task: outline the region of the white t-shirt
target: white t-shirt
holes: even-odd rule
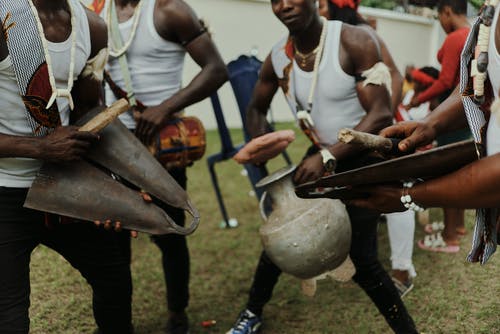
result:
[[[340,36],[343,22],[338,21],[328,21],[326,39],[323,54],[319,66],[318,80],[313,99],[313,105],[311,116],[322,145],[332,145],[338,141],[337,136],[340,129],[345,127],[352,128],[356,126],[366,114],[358,99],[355,78],[344,71],[339,63],[340,41]],[[294,102],[298,103],[302,108],[306,108],[314,73],[302,71],[293,59],[293,67],[288,84],[288,91],[285,95],[292,110],[294,112]],[[287,36],[273,47],[271,55],[274,70],[278,78],[282,78],[284,69],[290,62],[285,53],[284,48]]]
[[[135,37],[126,53],[128,66],[131,78],[133,90],[136,98],[147,106],[155,106],[169,98],[181,89],[182,83],[182,75],[186,50],[180,45],[163,39],[156,30],[153,19],[156,0],[140,0],[143,2]],[[110,57],[107,68],[113,81],[122,89],[126,90],[120,64],[117,58]],[[128,41],[132,31],[134,20],[134,16],[118,25],[123,41]],[[135,129],[135,123],[131,110],[119,116],[121,121],[130,129]],[[106,103],[110,104],[116,100],[114,94],[106,84]],[[106,18],[107,5],[100,16]]]
[[[0,64],[0,120],[0,133],[17,136],[32,136],[32,130],[28,122],[24,104],[21,98],[10,56],[7,56]],[[6,187],[23,188],[30,187],[41,165],[42,161],[25,158],[0,158],[0,186]],[[89,26],[85,10],[78,0],[72,0],[78,26],[75,59],[74,77],[75,81],[83,69],[91,53],[91,46]],[[70,64],[70,54],[72,43],[71,35],[67,40],[61,43],[48,43],[57,88],[66,88]],[[69,121],[69,107],[67,98],[58,98],[57,103],[63,125],[67,125]]]
[[[496,49],[494,27],[490,36],[488,52],[488,74],[493,90],[495,98],[499,97],[498,95],[500,87],[500,55],[497,49]],[[489,122],[487,132],[487,155],[492,155],[500,152],[500,116],[498,113],[492,113]],[[495,15],[491,26],[496,27],[500,10],[500,6],[497,6]]]

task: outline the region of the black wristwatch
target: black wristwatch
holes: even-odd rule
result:
[[[324,168],[327,172],[333,172],[335,169],[337,164],[337,160],[329,150],[325,148],[324,148],[320,150],[321,157],[322,155],[322,160]]]

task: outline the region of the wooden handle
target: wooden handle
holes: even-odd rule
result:
[[[117,118],[121,114],[131,108],[126,99],[122,98],[111,105],[89,121],[78,130],[81,131],[86,131],[95,133],[98,132],[109,124]]]
[[[393,149],[393,145],[392,140],[384,137],[362,132],[357,131],[350,129],[344,128],[339,131],[338,136],[338,140],[344,143],[349,144],[354,144],[359,145],[365,148],[379,151],[384,152],[388,152]]]

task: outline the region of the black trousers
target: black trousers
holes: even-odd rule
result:
[[[49,228],[45,225],[45,215],[41,212],[23,208],[23,204],[27,193],[27,189],[0,187],[0,333],[29,333],[29,318],[30,292],[29,269],[31,251],[39,244],[44,244],[61,254],[72,266],[78,270],[91,286],[93,291],[93,310],[95,319],[101,333],[108,334],[131,333],[131,304],[132,286],[129,265],[119,246],[119,234],[96,228],[92,223],[83,222],[79,223],[55,224]]]
[[[348,207],[352,230],[352,240],[350,254],[352,260],[356,268],[356,273],[353,279],[370,297],[395,333],[418,333],[412,320],[399,296],[397,291],[391,279],[378,260],[377,255],[377,214],[372,211],[352,207]],[[269,259],[266,253],[262,252],[254,277],[249,296],[247,308],[256,314],[261,315],[263,307],[271,298],[273,289],[282,271]]]
[[[160,235],[152,236],[152,239],[162,252],[162,262],[167,292],[167,305],[169,310],[173,312],[182,312],[188,306],[189,296],[190,260],[186,237],[175,234]],[[178,225],[185,226],[185,214],[184,210],[160,203],[157,203]],[[183,189],[187,189],[187,183],[186,168],[175,168],[168,171]]]

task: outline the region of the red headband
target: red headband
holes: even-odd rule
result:
[[[433,84],[436,79],[429,75],[423,72],[418,69],[414,69],[413,71],[412,69],[411,75],[413,79],[414,80],[424,85],[429,85]]]
[[[357,10],[358,6],[359,6],[360,0],[328,0],[339,8],[343,8],[347,7]]]

